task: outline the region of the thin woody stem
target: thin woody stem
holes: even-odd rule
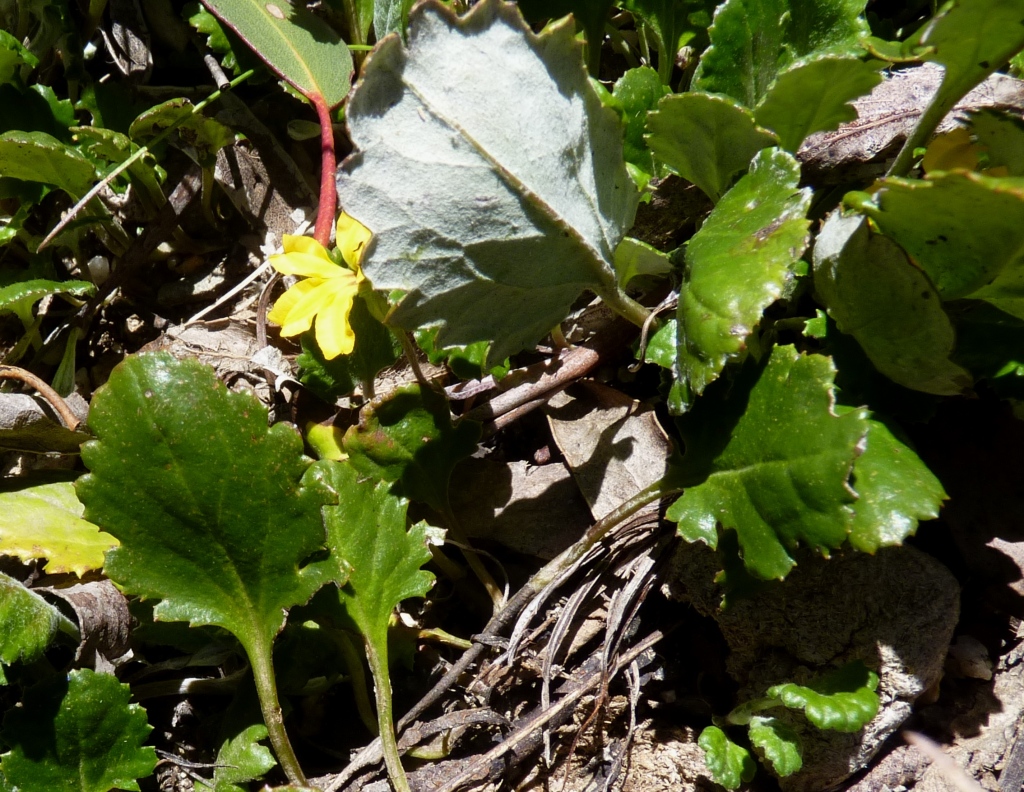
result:
[[[315,240],[325,247],[329,244],[332,225],[335,221],[337,198],[335,179],[336,171],[336,160],[335,143],[329,108],[324,97],[319,94],[311,94],[307,96],[316,110],[321,129],[321,178],[318,211],[314,233]]]

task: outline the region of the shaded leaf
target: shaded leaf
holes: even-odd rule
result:
[[[11,177],[27,181],[49,184],[63,190],[75,198],[79,198],[91,189],[95,180],[95,170],[93,164],[75,149],[62,143],[55,138],[43,132],[28,132],[10,131],[0,135],[0,176]]]
[[[101,531],[96,525],[82,518],[84,508],[78,499],[72,482],[53,482],[0,490],[0,554],[13,556],[25,561],[36,559],[48,559],[43,569],[50,574],[73,572],[80,576],[91,570],[103,568],[104,552],[119,544],[114,537]]]
[[[850,545],[860,551],[873,553],[882,547],[898,545],[915,532],[919,521],[937,518],[943,502],[947,497],[941,483],[910,446],[883,421],[871,415],[867,421],[868,429],[863,453],[855,460],[853,472],[853,487],[857,494],[849,540]],[[836,411],[841,415],[853,408],[837,407]]]
[[[475,379],[490,375],[500,378],[509,372],[509,359],[490,369],[486,369],[484,365],[487,357],[488,343],[480,342],[466,346],[441,348],[436,347],[437,328],[419,329],[414,335],[416,342],[426,354],[431,364],[436,365],[446,364],[456,376],[462,379]]]
[[[341,103],[348,92],[354,67],[350,53],[336,32],[325,22],[306,9],[304,5],[281,0],[277,4],[257,0],[202,0],[209,10],[231,29],[275,72],[304,95],[321,95],[332,108]]]
[[[705,762],[715,781],[730,790],[738,788],[741,784],[752,780],[756,772],[756,766],[748,751],[730,740],[726,733],[716,726],[708,726],[701,733],[698,739],[698,745],[705,751]]]
[[[441,325],[436,343],[445,347],[491,341],[486,368],[537,342],[565,316],[572,302],[586,289],[614,291],[613,252],[633,218],[638,197],[622,161],[621,127],[615,113],[602,105],[586,77],[570,26],[562,22],[538,36],[531,33],[512,5],[485,0],[460,19],[435,3],[426,2],[412,13],[408,51],[397,38],[385,40],[369,61],[347,111],[351,139],[360,151],[347,159],[337,184],[345,210],[375,233],[361,264],[376,288],[406,292],[388,320],[403,329]]]
[[[589,55],[592,64],[596,64],[601,43],[604,37],[604,26],[614,2],[610,0],[518,0],[518,6],[522,9],[523,15],[532,21],[559,18],[571,13],[585,31],[588,42],[593,42]]]
[[[1005,313],[986,303],[977,302],[973,304],[956,318],[957,345],[954,355],[957,362],[969,368],[976,376],[987,378],[999,395],[1012,395],[1020,392],[1019,385],[1024,384],[1024,320]]]
[[[956,395],[968,389],[972,383],[971,374],[949,360],[955,342],[953,327],[929,278],[911,263],[901,249],[888,238],[871,232],[866,219],[856,215],[843,217],[837,212],[829,217],[816,240],[813,259],[815,291],[842,332],[853,335],[879,371],[904,387],[941,395]]]
[[[270,750],[259,743],[267,738],[267,728],[261,724],[253,724],[223,742],[217,754],[212,784],[208,784],[201,780],[196,780],[195,789],[202,790],[206,789],[215,792],[247,792],[250,788],[247,782],[259,779],[276,764]]]
[[[669,255],[658,250],[645,242],[626,236],[615,250],[614,264],[620,285],[625,286],[635,277],[643,275],[665,275],[672,271],[673,267],[671,259]]]
[[[181,143],[195,151],[197,162],[204,167],[211,168],[216,164],[216,152],[234,141],[234,133],[230,128],[219,122],[200,113],[194,112],[192,103],[188,100],[179,98],[170,100],[155,106],[139,115],[132,123],[129,132],[131,138],[142,141],[157,135],[180,120],[184,119],[175,131]]]
[[[878,676],[857,660],[806,686],[788,683],[772,687],[766,692],[767,697],[778,698],[789,708],[803,710],[808,720],[818,728],[850,733],[858,731],[874,718],[879,708],[879,698],[875,691],[879,682]]]
[[[748,366],[732,387],[727,399],[703,399],[680,423],[686,445],[685,466],[695,481],[669,509],[666,517],[679,523],[679,533],[688,541],[703,541],[714,549],[718,542],[717,526],[736,531],[746,568],[761,579],[783,578],[795,563],[789,553],[802,543],[825,553],[842,545],[848,534],[855,495],[847,483],[867,429],[863,409],[838,417],[832,412],[834,367],[829,359],[818,355],[801,356],[790,346],[776,346],[764,367]]]
[[[775,148],[757,153],[748,173],[725,195],[686,247],[686,263],[677,312],[678,328],[678,379],[687,393],[684,400],[688,404],[716,379],[729,361],[739,358],[745,351],[748,338],[768,306],[785,295],[794,276],[793,271],[807,244],[809,223],[805,217],[812,196],[809,189],[799,189],[800,166],[790,155]]]
[[[647,142],[655,156],[676,173],[696,185],[716,203],[729,187],[735,175],[747,169],[756,152],[777,143],[773,134],[756,126],[752,113],[727,97],[692,92],[668,96],[659,103],[657,111],[649,115]]]
[[[802,768],[802,761],[800,741],[795,731],[777,718],[755,716],[750,719],[749,734],[751,743],[778,776],[785,777],[797,772]]]
[[[369,404],[361,410],[359,425],[348,428],[344,440],[344,450],[349,454],[352,466],[363,475],[387,482],[401,481],[403,493],[409,498],[425,502],[441,514],[447,513],[449,479],[456,463],[474,452],[480,435],[480,426],[467,420],[453,426],[446,398],[438,393],[413,384],[398,389],[382,402]]]
[[[86,297],[94,295],[97,290],[92,283],[81,281],[55,281],[43,279],[33,279],[13,283],[0,288],[0,313],[13,312],[26,324],[31,321],[32,307],[40,300],[47,296],[64,294],[76,297]]]
[[[687,44],[698,34],[706,30],[711,23],[715,2],[708,0],[624,0],[619,5],[642,21],[654,32],[658,42],[659,56],[659,72],[663,83],[668,84],[679,48]]]
[[[220,626],[234,633],[250,655],[266,652],[283,624],[287,608],[306,601],[324,582],[344,580],[343,562],[334,557],[309,562],[309,558],[323,548],[326,538],[319,511],[327,495],[315,481],[304,476],[311,461],[302,455],[302,441],[294,430],[282,423],[268,429],[266,409],[250,394],[228,392],[210,369],[194,360],[178,361],[166,353],[131,357],[114,369],[107,384],[94,394],[89,424],[99,439],[83,445],[82,458],[90,471],[76,484],[88,517],[115,536],[122,544],[107,555],[106,574],[131,592],[161,599],[154,612],[156,619]]]
[[[859,208],[875,220],[882,231],[902,246],[929,277],[944,300],[968,297],[986,300],[1007,313],[1024,318],[1024,183],[1014,178],[993,178],[970,172],[935,173],[927,180],[886,178],[874,202],[863,202]]]
[[[612,94],[617,107],[621,112],[625,123],[624,140],[624,157],[626,162],[634,168],[634,179],[641,188],[656,172],[653,158],[644,139],[648,111],[654,110],[660,99],[670,93],[670,89],[662,83],[655,71],[647,66],[627,70],[614,84]],[[637,179],[635,174],[640,174],[641,178]]]
[[[861,16],[867,0],[727,0],[717,10],[709,32],[711,45],[702,55],[693,79],[693,88],[705,91],[725,94],[751,108],[758,105],[780,72],[795,60],[814,54],[858,54],[860,37],[868,34],[868,25]]]
[[[73,635],[77,633],[77,628],[55,608],[15,579],[0,573],[0,664],[10,665],[20,660],[31,661],[39,657],[56,635],[59,628]],[[6,684],[2,666],[0,666],[0,685]]]
[[[1018,117],[1008,114],[991,111],[983,111],[971,116],[971,131],[977,139],[978,144],[985,149],[988,168],[1002,167],[1006,169],[1005,175],[1017,177],[1024,176],[1024,122]]]
[[[143,707],[130,702],[130,686],[120,684],[114,676],[81,669],[29,690],[26,694],[23,707],[9,709],[4,719],[2,738],[11,749],[0,757],[0,769],[10,786],[24,790],[46,790],[50,792],[107,792],[112,789],[139,790],[136,779],[149,776],[155,768],[156,756],[153,748],[142,745],[151,730]]]
[[[83,146],[94,156],[119,164],[138,151],[139,147],[133,143],[129,137],[113,130],[96,127],[72,127],[71,131],[83,142]],[[134,181],[145,190],[150,199],[158,203],[163,201],[163,194],[155,170],[153,161],[144,157],[128,167],[128,172]]]
[[[857,119],[857,111],[850,102],[867,94],[882,81],[878,63],[866,63],[853,57],[819,56],[798,61],[780,74],[753,113],[758,125],[776,132],[782,148],[795,153],[805,138],[816,132],[835,130],[840,124]]]

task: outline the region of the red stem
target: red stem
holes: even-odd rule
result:
[[[335,178],[336,174],[336,159],[334,138],[329,108],[324,97],[319,94],[312,94],[307,97],[315,107],[321,127],[321,177],[319,205],[314,234],[314,239],[326,248],[329,244],[332,225],[335,221],[337,198]]]

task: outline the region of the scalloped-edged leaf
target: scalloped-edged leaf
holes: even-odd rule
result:
[[[798,735],[792,728],[778,719],[770,717],[752,716],[749,725],[749,735],[751,743],[778,776],[786,777],[802,769],[801,747]]]
[[[705,751],[705,762],[715,781],[728,789],[737,789],[741,784],[752,780],[756,772],[756,765],[748,750],[731,741],[726,733],[716,726],[708,726],[701,733],[698,739],[698,745]]]
[[[114,535],[122,544],[107,554],[106,574],[129,591],[161,600],[154,612],[156,619],[222,627],[233,633],[249,653],[267,655],[274,638],[283,625],[287,608],[307,601],[325,582],[345,580],[344,564],[334,555],[314,561],[308,560],[325,547],[326,536],[319,509],[330,495],[306,475],[311,461],[303,455],[300,436],[284,423],[268,428],[266,409],[250,394],[228,392],[210,368],[194,360],[178,361],[166,353],[135,355],[117,366],[92,401],[90,425],[99,440],[84,444],[81,455],[90,472],[77,481],[78,495],[86,507],[86,517]]]
[[[20,660],[33,661],[43,652],[60,629],[72,635],[77,634],[77,628],[55,608],[14,579],[0,572],[0,665],[0,684],[6,683],[2,665],[9,665]]]
[[[1024,7],[1019,0],[960,0],[948,4],[905,45],[920,53],[925,59],[941,64],[944,68],[942,82],[931,104],[949,110],[969,91],[995,71],[1006,65],[1011,57],[1024,47]],[[945,113],[939,113],[936,117],[941,118]]]
[[[769,305],[785,295],[794,277],[794,268],[807,245],[809,222],[805,216],[810,204],[811,190],[799,188],[800,166],[789,154],[775,148],[757,153],[749,172],[726,194],[688,244],[677,312],[678,330],[678,376],[687,405],[718,377],[727,363],[745,353],[747,339]]]
[[[480,436],[479,424],[466,421],[453,425],[447,401],[442,395],[413,384],[395,390],[384,402],[368,404],[361,412],[359,424],[349,428],[344,437],[344,450],[349,454],[352,466],[365,476],[388,482],[401,481],[403,494],[412,499],[424,502],[442,514],[447,512],[449,479],[456,464],[474,452]]]
[[[887,237],[871,232],[867,219],[857,215],[842,216],[837,211],[828,218],[816,240],[813,257],[815,291],[840,331],[853,336],[879,371],[904,387],[940,395],[959,395],[972,385],[970,373],[949,360],[955,342],[954,330],[937,291],[927,276],[909,261],[902,249]]]
[[[799,355],[792,346],[776,346],[764,367],[747,366],[733,385],[727,398],[703,399],[680,422],[686,447],[686,474],[696,482],[669,508],[666,518],[678,522],[679,533],[688,541],[703,541],[713,548],[717,546],[719,526],[737,533],[745,567],[761,579],[783,578],[795,563],[789,553],[802,543],[823,552],[840,547],[848,536],[855,494],[847,483],[868,427],[861,409],[837,417],[832,410],[834,368],[830,359],[819,355]]]
[[[0,287],[0,313],[13,312],[24,322],[30,321],[32,309],[35,303],[47,296],[64,294],[74,297],[87,297],[95,294],[96,288],[92,283],[81,281],[57,281],[42,279],[33,279],[14,283]]]
[[[510,365],[508,358],[489,370],[483,367],[487,356],[488,344],[484,342],[464,346],[440,348],[436,347],[437,328],[428,328],[417,331],[414,335],[417,344],[426,354],[432,365],[447,365],[459,379],[477,379],[492,374],[497,380],[508,373]]]
[[[728,97],[691,92],[671,95],[661,100],[656,111],[648,116],[648,144],[655,157],[676,173],[699,187],[716,203],[726,191],[736,174],[746,170],[755,154],[762,149],[775,145],[777,141],[772,133],[757,126],[751,112]]]
[[[83,518],[84,508],[78,499],[73,482],[53,482],[13,488],[17,482],[12,482],[0,489],[0,554],[13,556],[25,561],[36,559],[48,559],[43,569],[50,574],[73,572],[80,577],[90,570],[101,569],[104,563],[104,553],[118,544],[115,538]]]
[[[915,532],[919,521],[937,518],[943,502],[947,497],[941,483],[909,445],[898,437],[885,422],[872,416],[867,419],[868,428],[863,452],[854,463],[853,486],[858,495],[848,541],[851,546],[861,551],[872,553],[883,547],[902,544],[903,540]],[[837,406],[836,411],[842,414],[853,408]]]
[[[757,124],[773,131],[778,137],[782,148],[795,153],[806,137],[816,132],[835,130],[840,124],[857,119],[857,112],[851,103],[855,99],[866,95],[882,81],[878,63],[866,63],[856,58],[829,56],[818,56],[799,61],[783,71],[772,85],[753,113]]]
[[[149,776],[156,766],[155,749],[142,745],[152,728],[142,707],[130,702],[131,692],[128,685],[119,683],[114,676],[81,669],[28,690],[22,707],[8,710],[3,722],[2,738],[11,749],[0,757],[0,770],[10,785],[21,790],[46,790],[50,792],[108,792],[113,789],[139,791],[137,779]]]
[[[216,757],[216,765],[211,784],[207,784],[202,780],[195,780],[195,790],[212,790],[212,792],[247,792],[251,788],[247,782],[262,778],[276,763],[269,749],[259,743],[267,738],[267,728],[261,724],[252,724],[233,737],[226,739],[221,746]]]
[[[565,317],[573,301],[586,289],[607,293],[615,288],[613,252],[634,218],[638,197],[622,160],[622,131],[616,112],[603,105],[588,81],[571,25],[563,21],[534,36],[512,4],[485,0],[460,19],[434,0],[429,0],[412,11],[408,50],[397,37],[384,40],[369,60],[347,108],[349,131],[358,152],[347,159],[338,178],[339,199],[346,211],[374,232],[361,264],[376,288],[406,292],[388,321],[406,329],[441,325],[437,343],[444,347],[491,341],[486,367],[536,343]]]
[[[878,675],[856,660],[805,686],[789,683],[773,686],[765,694],[771,698],[778,698],[789,708],[803,711],[808,720],[818,728],[850,733],[858,731],[874,718],[879,708],[879,697],[875,692],[879,682]]]
[[[203,0],[204,5],[225,25],[231,29],[277,74],[306,96],[322,95],[330,108],[340,104],[348,92],[354,67],[350,52],[334,29],[307,9],[304,4],[280,0],[269,2],[262,0]]]
[[[96,177],[94,165],[77,150],[42,132],[9,131],[0,135],[0,177],[9,177],[31,182],[49,184],[63,190],[76,199],[81,197],[92,188]]]
[[[726,0],[716,11],[709,33],[711,45],[702,55],[693,79],[693,88],[728,95],[749,107],[757,106],[779,73],[795,60],[814,54],[857,54],[859,40],[870,31],[861,15],[868,0]]]
[[[33,67],[38,66],[39,60],[31,51],[24,47],[20,41],[6,30],[0,29],[0,84],[20,81],[15,77],[21,66],[26,65]]]
[[[994,178],[971,172],[934,173],[926,180],[894,178],[885,180],[874,202],[864,202],[859,208],[875,220],[881,230],[902,246],[929,277],[944,300],[963,298],[984,299],[1007,313],[1024,318],[1024,180],[1012,177]]]
[[[634,181],[642,185],[655,174],[655,164],[644,138],[648,112],[654,109],[662,98],[671,93],[670,89],[662,83],[657,73],[649,67],[638,67],[626,71],[614,84],[612,94],[614,102],[622,114],[625,125],[624,138],[624,157],[627,163],[634,168]],[[640,181],[636,177],[637,173],[641,175]]]

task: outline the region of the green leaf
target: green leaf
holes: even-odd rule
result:
[[[219,122],[200,113],[196,113],[192,104],[188,99],[176,98],[155,106],[141,114],[132,123],[128,133],[132,139],[142,141],[156,136],[181,119],[184,119],[175,131],[181,142],[194,150],[199,164],[204,167],[211,168],[215,166],[217,151],[234,141],[234,133],[230,128]]]
[[[824,553],[842,545],[848,534],[855,495],[847,483],[868,427],[862,409],[837,417],[832,410],[834,369],[829,359],[818,355],[799,355],[792,346],[776,346],[764,367],[748,366],[732,386],[728,399],[704,399],[680,422],[686,444],[684,463],[696,481],[668,510],[667,518],[679,523],[679,533],[688,541],[703,541],[713,548],[717,546],[717,526],[736,531],[746,568],[761,579],[783,578],[795,563],[789,553],[802,542]]]
[[[250,788],[247,782],[262,778],[276,763],[269,749],[259,743],[267,737],[267,728],[261,724],[252,724],[236,735],[224,741],[217,754],[212,784],[208,784],[201,780],[197,780],[195,788],[199,790],[207,789],[216,792],[247,792]]]
[[[669,255],[660,251],[646,243],[631,237],[625,237],[615,250],[614,264],[620,285],[625,286],[635,277],[642,275],[665,275],[672,271],[673,267],[671,259]]]
[[[659,54],[659,72],[663,83],[668,84],[679,48],[685,45],[699,33],[703,32],[710,25],[715,3],[708,0],[624,0],[618,4],[646,24],[655,34],[658,40]]]
[[[842,123],[856,119],[858,114],[851,101],[867,94],[882,81],[878,63],[866,63],[855,58],[830,56],[815,56],[797,62],[781,73],[755,110],[754,117],[759,125],[775,132],[778,136],[781,147],[795,154],[806,137],[816,132],[834,130]]]
[[[719,376],[726,364],[745,353],[747,341],[767,307],[786,294],[794,277],[793,271],[808,242],[808,222],[805,216],[810,204],[811,190],[799,189],[800,167],[790,154],[774,148],[757,154],[748,173],[725,195],[686,247],[686,265],[678,303],[678,379],[688,393],[684,400],[689,403]]]
[[[850,733],[858,731],[874,718],[879,708],[879,698],[875,692],[879,682],[878,675],[866,668],[861,662],[857,661],[846,665],[807,686],[788,683],[771,687],[766,694],[770,698],[779,698],[788,708],[803,710],[808,720],[818,728]]]
[[[405,32],[408,22],[409,13],[416,0],[374,0],[373,11],[373,24],[376,38],[379,43],[385,36],[393,33],[404,37]]]
[[[411,597],[424,597],[434,576],[421,568],[431,557],[427,544],[426,526],[422,521],[406,532],[407,501],[392,494],[388,482],[363,479],[355,467],[347,463],[321,463],[327,485],[337,494],[337,505],[326,507],[324,512],[331,548],[352,562],[352,574],[338,595],[346,613],[363,635],[369,667],[374,678],[378,719],[388,772],[395,789],[408,789],[395,744],[388,657],[388,627],[392,611],[402,601]]]
[[[1024,8],[1018,0],[969,0],[949,3],[908,42],[908,46],[913,47],[928,60],[941,64],[944,68],[942,83],[932,101],[932,106],[945,109],[935,117],[937,121],[976,85],[982,82],[986,77],[1007,64],[1010,58],[1024,47]]]
[[[887,178],[876,197],[877,203],[865,202],[860,208],[874,220],[882,231],[902,246],[929,277],[944,301],[967,297],[986,300],[1007,313],[1024,318],[1024,180],[1013,178],[993,178],[970,172],[955,171],[947,173],[935,173],[927,180]]]
[[[650,338],[645,354],[645,362],[653,363],[667,369],[672,369],[675,365],[677,354],[677,319],[670,319],[663,324]]]
[[[971,131],[985,151],[988,168],[1002,167],[1006,168],[1006,175],[1017,177],[1024,176],[1024,123],[1019,117],[990,110],[984,110],[971,116]]]
[[[355,344],[351,353],[327,360],[317,345],[312,331],[302,334],[300,341],[303,351],[296,360],[299,367],[299,381],[327,402],[333,402],[340,396],[349,394],[357,387],[372,383],[381,370],[393,364],[401,353],[401,346],[392,333],[370,313],[363,296],[357,295],[354,299],[349,321],[355,333]]]
[[[749,734],[751,743],[761,756],[767,761],[778,776],[785,777],[798,772],[802,767],[802,759],[800,742],[796,733],[791,727],[777,719],[770,717],[754,716],[750,719]]]
[[[614,4],[613,0],[517,0],[524,16],[531,21],[547,19],[555,19],[571,14],[584,30],[588,42],[594,42],[590,48],[589,57],[592,64],[598,63],[597,56],[604,37],[604,27],[611,9]],[[597,76],[596,70],[592,69],[593,75]]]
[[[853,487],[857,494],[849,540],[850,545],[860,551],[872,553],[883,547],[901,544],[906,537],[915,533],[919,520],[934,519],[947,496],[940,482],[909,445],[882,420],[872,415],[867,420],[868,427],[864,451],[854,462]],[[853,408],[837,406],[836,410],[841,416]]]
[[[354,68],[350,52],[333,29],[325,22],[306,9],[304,4],[294,4],[285,0],[266,2],[262,0],[202,0],[208,9],[244,41],[276,73],[305,96],[321,95],[331,109],[341,103],[348,93]]]
[[[37,302],[47,296],[64,294],[76,297],[88,297],[95,294],[96,289],[93,284],[83,281],[55,281],[43,279],[30,279],[0,287],[0,313],[13,312],[26,324],[31,321],[32,308]]]
[[[401,481],[403,493],[409,498],[425,502],[441,514],[448,513],[448,487],[451,473],[457,463],[474,452],[480,435],[479,425],[465,420],[453,426],[447,402],[443,395],[431,390],[424,390],[414,384],[397,389],[383,403],[371,403],[361,411],[359,425],[348,428],[344,440],[344,449],[349,454],[352,466],[365,476],[388,482]]]
[[[319,512],[327,494],[304,477],[311,461],[302,455],[302,440],[292,428],[280,423],[268,429],[266,409],[250,394],[228,392],[210,369],[194,360],[178,361],[166,354],[134,355],[114,369],[107,384],[94,394],[89,423],[99,440],[84,444],[81,455],[90,472],[78,480],[78,492],[89,518],[114,535],[122,544],[107,555],[106,574],[131,592],[162,599],[154,611],[157,620],[188,621],[194,625],[217,625],[233,633],[249,653],[268,649],[284,622],[286,609],[306,601],[324,582],[345,580],[339,559],[308,560],[324,547],[326,536]]]
[[[908,260],[905,253],[888,238],[871,232],[867,220],[857,215],[841,216],[837,211],[829,217],[816,240],[813,259],[815,291],[840,331],[852,335],[878,370],[904,387],[940,395],[957,395],[972,385],[971,374],[949,360],[955,342],[953,327],[929,278]]]
[[[229,37],[216,17],[210,13],[198,2],[191,2],[186,4],[182,12],[183,16],[196,31],[206,37],[206,43],[211,51],[223,56],[221,62],[224,68],[231,71],[236,75],[241,72],[238,55],[233,46],[243,47],[236,37]]]
[[[647,66],[627,70],[616,82],[613,87],[612,95],[622,113],[625,124],[624,139],[624,160],[644,175],[643,184],[655,174],[655,164],[644,138],[648,111],[654,110],[660,99],[671,93],[670,89],[662,83],[655,71]]]
[[[83,147],[94,157],[101,158],[111,163],[119,164],[137,152],[139,148],[128,136],[113,130],[89,126],[83,127],[72,127],[71,130],[82,143]],[[144,156],[142,160],[138,160],[128,168],[128,172],[137,185],[145,190],[148,197],[157,204],[163,200],[163,194],[155,172],[155,164],[151,157]]]
[[[435,328],[417,330],[414,335],[417,344],[426,354],[431,364],[436,365],[446,364],[459,379],[477,379],[489,375],[500,378],[509,372],[509,359],[504,360],[501,364],[490,369],[485,369],[484,365],[487,357],[488,345],[486,341],[464,346],[438,348],[435,341],[439,330]]]
[[[756,765],[748,751],[730,740],[723,730],[715,726],[708,726],[701,733],[698,739],[698,745],[705,751],[705,762],[715,781],[730,790],[738,788],[741,784],[752,780],[756,772]]]
[[[692,92],[672,95],[661,100],[656,111],[648,117],[648,144],[655,157],[679,175],[698,186],[716,203],[728,189],[735,175],[746,170],[755,154],[762,149],[776,144],[775,135],[756,126],[752,113],[728,97]]]
[[[149,776],[156,766],[155,749],[142,745],[151,729],[141,705],[130,703],[131,692],[128,685],[120,684],[114,676],[83,669],[28,690],[22,707],[9,709],[4,719],[2,737],[11,750],[0,758],[0,769],[10,786],[24,790],[46,790],[50,792],[107,792],[112,789],[139,790],[136,779]]]
[[[955,359],[980,377],[985,377],[1000,395],[1018,393],[1020,388],[1014,386],[1024,380],[1024,320],[1011,316],[985,303],[971,303],[968,309],[958,315],[956,320],[957,340]]]
[[[43,132],[28,132],[10,131],[0,135],[0,176],[11,177],[27,181],[49,184],[63,190],[76,199],[81,197],[91,189],[95,180],[95,170],[93,164],[77,150],[60,142],[55,138]]]
[[[15,82],[17,73],[24,64],[33,68],[39,65],[39,60],[32,52],[24,47],[19,40],[5,30],[0,29],[0,84]]]
[[[84,509],[75,493],[74,484],[68,481],[15,487],[15,481],[0,488],[0,554],[13,556],[25,561],[42,558],[48,559],[43,569],[50,574],[73,572],[79,576],[103,566],[105,551],[117,545],[116,539],[82,517]]]
[[[535,37],[511,4],[485,0],[460,19],[436,4],[422,4],[411,15],[408,51],[397,37],[383,42],[370,60],[350,102],[347,116],[351,137],[359,152],[348,159],[339,178],[339,198],[346,211],[374,232],[361,264],[376,288],[406,292],[388,321],[406,329],[441,325],[437,343],[443,347],[492,342],[485,365],[489,369],[514,352],[532,346],[561,321],[583,289],[609,293],[616,291],[613,252],[633,219],[638,197],[622,161],[622,132],[616,113],[603,105],[588,82],[571,28],[564,21]]]
[[[750,107],[756,107],[766,95],[778,74],[795,60],[815,54],[858,54],[859,40],[869,32],[867,24],[861,15],[868,0],[727,0],[717,10],[709,32],[711,45],[703,54],[693,78],[693,88],[704,91],[725,94]]]
[[[15,579],[0,573],[0,664],[10,665],[20,660],[31,662],[41,655],[60,629],[72,635],[77,634],[77,628],[55,608]],[[2,666],[0,666],[0,685],[6,684]]]

